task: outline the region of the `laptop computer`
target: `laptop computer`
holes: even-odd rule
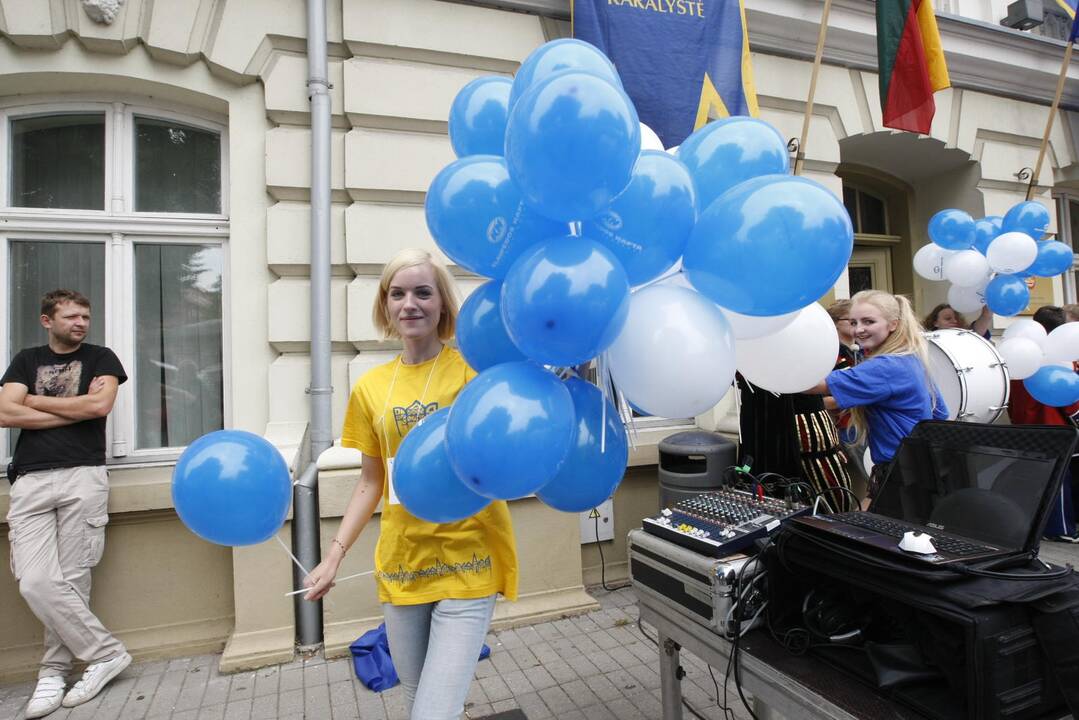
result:
[[[835,539],[932,565],[979,561],[1036,553],[1052,505],[1076,447],[1079,430],[1070,426],[1018,426],[924,420],[902,443],[879,492],[868,511],[797,517],[788,522],[811,533],[823,533]],[[927,554],[900,549],[899,542],[908,530],[929,535],[934,551]]]

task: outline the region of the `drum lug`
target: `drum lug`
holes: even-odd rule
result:
[[[999,406],[990,406],[988,409],[992,411],[997,411],[1004,410],[1008,408],[1007,404]]]
[[[1006,367],[1006,363],[1004,362],[999,362],[997,363],[992,363],[988,366],[991,368]]]
[[[975,369],[972,367],[967,367],[959,369],[959,372],[966,373],[972,372]]]
[[[962,412],[958,413],[956,419],[961,421],[966,418],[971,417],[976,414],[972,412]]]

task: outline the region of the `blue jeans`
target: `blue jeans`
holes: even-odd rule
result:
[[[405,693],[407,707],[413,720],[457,720],[464,711],[464,704],[493,613],[495,595],[482,598],[465,600],[451,599],[420,605],[403,605],[383,604],[387,635],[392,659]]]

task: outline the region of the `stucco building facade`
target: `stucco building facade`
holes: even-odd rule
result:
[[[95,574],[94,608],[137,656],[168,656],[224,648],[223,668],[240,669],[290,658],[295,650],[290,562],[276,543],[236,549],[214,546],[191,535],[176,518],[168,486],[171,468],[185,444],[203,432],[227,426],[264,434],[296,464],[309,417],[309,151],[305,2],[297,0],[0,0],[0,278],[5,312],[0,313],[0,353],[6,361],[33,336],[36,298],[49,283],[81,286],[94,300],[95,341],[114,347],[132,378],[122,389],[108,427],[112,492],[106,557]],[[938,111],[930,137],[883,130],[877,93],[873,2],[835,0],[808,144],[806,173],[844,197],[856,213],[856,256],[833,292],[840,298],[865,282],[911,294],[920,310],[943,301],[944,289],[913,276],[910,257],[926,242],[926,221],[939,209],[958,206],[977,216],[1002,213],[1025,196],[1026,182],[1015,174],[1034,165],[1063,52],[1063,42],[1000,27],[1005,1],[942,0],[936,9],[955,88],[937,95]],[[568,35],[568,1],[454,2],[440,0],[330,0],[327,7],[332,108],[332,324],[334,428],[340,428],[349,386],[367,369],[394,356],[395,346],[381,342],[368,313],[382,263],[404,246],[434,247],[423,220],[424,192],[437,171],[454,158],[445,130],[449,105],[463,84],[484,74],[511,75],[525,56],[544,41]],[[597,547],[580,545],[579,519],[527,499],[511,502],[522,564],[521,601],[497,607],[496,623],[513,623],[595,607],[583,587],[601,577]],[[789,138],[800,134],[821,0],[745,0],[761,115]],[[605,544],[606,579],[626,576],[624,534],[657,508],[656,441],[689,425],[736,430],[731,398],[699,419],[643,422],[626,479],[614,498],[614,540]],[[1078,188],[1078,71],[1071,73],[1035,196],[1053,206],[1061,239],[1071,242],[1070,187]],[[0,682],[28,676],[39,656],[41,632],[8,573],[0,573]],[[363,578],[333,592],[323,608],[327,650],[336,653],[380,618],[371,578]],[[333,535],[358,471],[355,455],[334,449],[320,458],[323,544]],[[351,550],[343,573],[371,569],[376,521]],[[1074,300],[1073,274],[1039,288],[1049,300]],[[460,284],[466,294],[481,282],[461,271]],[[0,517],[7,511],[7,484],[0,485]],[[13,437],[3,435],[0,454],[8,458]],[[0,523],[0,553],[7,554],[6,525]]]

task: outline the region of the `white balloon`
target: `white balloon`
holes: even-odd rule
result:
[[[1043,351],[1035,341],[1025,337],[1013,337],[1002,342],[998,348],[998,352],[1006,364],[1010,378],[1016,380],[1024,379],[1034,374],[1042,365],[1045,359]]]
[[[798,315],[800,311],[795,311],[781,315],[773,316],[753,316],[741,314],[726,308],[720,307],[730,324],[736,338],[740,340],[745,340],[757,338],[777,332],[791,323]]]
[[[673,156],[677,156],[678,150],[680,146],[681,145],[677,145],[670,148],[667,148],[666,151],[669,154]]]
[[[632,293],[626,324],[608,351],[611,372],[615,384],[635,406],[653,415],[676,418],[696,416],[714,407],[729,390],[735,371],[735,339],[728,323],[718,306],[695,291],[683,288],[657,284]]]
[[[957,285],[953,285],[949,287],[947,295],[948,304],[952,306],[957,312],[964,313],[969,313],[980,312],[985,303],[984,294],[984,289],[962,287]]]
[[[943,263],[943,276],[955,285],[963,287],[977,287],[987,282],[989,273],[989,265],[986,257],[976,250],[962,250],[944,258]]]
[[[915,272],[922,277],[931,280],[944,280],[944,258],[954,253],[932,243],[924,246],[917,251],[913,259],[913,264]]]
[[[654,130],[644,123],[640,122],[641,140],[641,150],[652,150],[665,151],[662,142]]]
[[[1068,363],[1079,360],[1079,322],[1067,322],[1048,333],[1044,346],[1045,358],[1051,362],[1064,362]]]
[[[988,246],[986,253],[986,257],[991,268],[999,273],[1012,274],[1026,270],[1036,259],[1038,251],[1036,241],[1027,234],[1020,232],[1003,233],[992,240]]]
[[[801,310],[792,322],[774,334],[750,340],[739,340],[736,353],[738,369],[748,381],[761,388],[781,393],[795,393],[805,391],[822,381],[834,367],[839,349],[839,340],[835,325],[825,309],[819,303],[813,303]]]
[[[1024,318],[1013,321],[1006,329],[1003,334],[1003,340],[1008,340],[1012,338],[1024,337],[1033,341],[1038,344],[1043,351],[1047,338],[1047,332],[1041,324],[1029,318]]]

